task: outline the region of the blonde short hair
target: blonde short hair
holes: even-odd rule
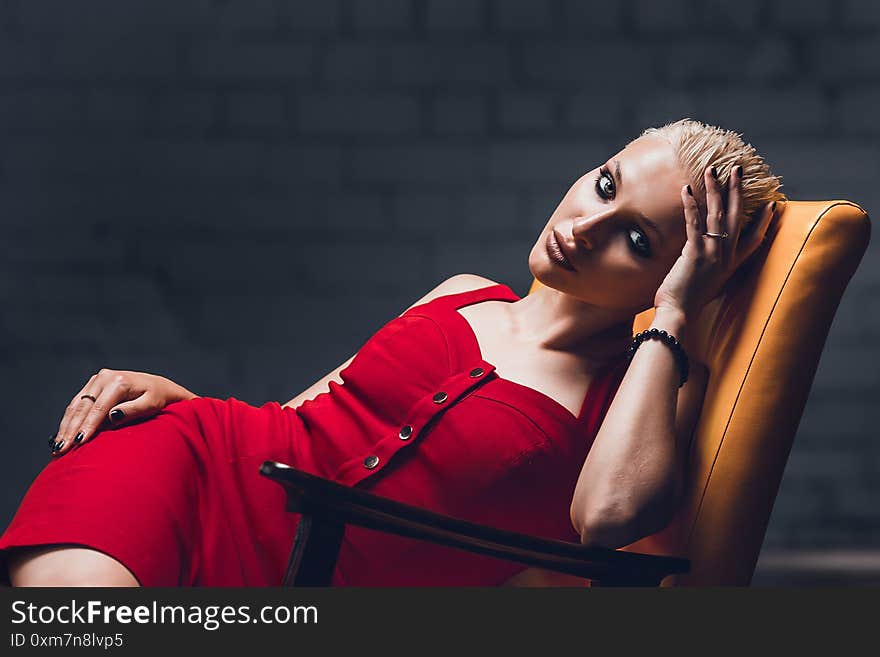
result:
[[[722,190],[722,196],[726,206],[727,198],[726,190],[733,165],[740,164],[743,168],[743,211],[746,225],[756,218],[756,213],[769,202],[788,200],[781,190],[781,176],[774,175],[767,164],[752,145],[744,142],[742,135],[733,131],[710,125],[688,118],[684,118],[659,127],[645,129],[640,136],[652,134],[661,136],[673,145],[678,163],[682,167],[689,179],[700,211],[706,215],[706,191],[703,174],[707,166],[715,165]]]

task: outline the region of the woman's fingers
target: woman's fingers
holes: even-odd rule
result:
[[[73,439],[62,448],[59,453],[66,451],[91,439],[103,423],[108,420],[109,410],[122,400],[128,399],[131,385],[122,374],[118,374],[110,379],[106,384],[83,418],[79,426],[74,428],[77,432]]]
[[[149,417],[159,412],[161,408],[154,395],[147,391],[138,397],[129,401],[117,404],[108,412],[108,420],[113,427],[124,425],[134,420]]]
[[[145,391],[137,398],[113,405],[111,409],[102,417],[96,414],[87,416],[80,429],[82,437],[79,441],[75,441],[71,449],[76,448],[93,438],[101,426],[106,422],[115,427],[124,425],[136,419],[149,417],[156,414],[160,410],[160,406],[149,392]],[[103,401],[99,398],[96,406]],[[108,401],[114,397],[107,397]]]
[[[59,456],[67,452],[81,440],[80,432],[82,424],[96,402],[85,395],[91,395],[96,400],[100,399],[103,392],[93,387],[92,392],[82,396],[78,401],[74,411],[63,434],[59,433],[55,448],[52,449],[52,456]]]
[[[56,451],[55,446],[59,443],[63,443],[69,434],[70,426],[75,416],[80,412],[85,413],[84,408],[86,404],[90,403],[90,399],[82,399],[83,395],[91,394],[87,391],[95,389],[95,382],[100,373],[92,376],[79,392],[75,394],[66,408],[57,432],[50,442],[50,448],[53,452]]]
[[[731,256],[736,252],[742,221],[742,169],[741,165],[736,165],[732,168],[728,184],[728,197],[726,211],[726,221],[728,228],[729,237],[727,239],[729,242],[728,248],[722,251]]]
[[[163,378],[143,373],[103,369],[90,379],[71,401],[66,410],[58,433],[49,441],[53,455],[63,454],[91,439],[102,427],[123,425],[135,419],[154,415],[170,401],[193,397],[192,393]]]
[[[706,220],[706,231],[717,234],[721,234],[726,231],[724,216],[724,209],[720,191],[720,185],[717,179],[717,173],[713,165],[704,170],[704,179],[706,190],[707,215]],[[714,258],[718,255],[720,248],[718,243],[721,237],[703,236],[704,246],[706,254]]]
[[[687,239],[696,249],[701,248],[701,239],[702,228],[699,209],[693,195],[690,185],[684,185],[681,190],[681,194],[684,210]]]
[[[85,386],[81,393],[71,403],[68,407],[66,427],[58,433],[56,442],[52,449],[52,454],[57,455],[70,448],[78,434],[79,427],[92,408],[94,402],[101,394],[103,388],[99,374],[90,385]]]

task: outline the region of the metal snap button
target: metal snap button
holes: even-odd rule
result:
[[[436,393],[433,397],[433,401],[438,404],[442,403],[447,400],[448,397],[446,392],[441,391]]]
[[[400,430],[399,435],[399,439],[406,440],[411,437],[413,430],[412,426],[406,425]]]
[[[375,455],[370,455],[364,459],[364,467],[371,469],[377,466],[379,462],[379,457]]]
[[[480,367],[475,367],[477,368],[472,369],[469,374],[471,378],[476,378],[480,376],[484,373],[484,369]]]

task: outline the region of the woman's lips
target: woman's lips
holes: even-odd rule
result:
[[[562,267],[570,271],[576,271],[564,252],[557,239],[555,231],[551,230],[548,235],[546,242],[546,248],[549,256],[552,261],[558,264]]]

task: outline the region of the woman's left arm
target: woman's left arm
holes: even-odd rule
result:
[[[708,373],[704,364],[691,360],[688,381],[679,389],[679,371],[670,347],[657,340],[645,340],[637,350],[608,410],[579,476],[571,506],[571,520],[583,543],[618,548],[658,531],[667,525],[678,506],[683,488],[684,465],[690,441],[702,404]],[[685,319],[658,309],[651,327],[665,330],[687,344]]]
[[[708,371],[704,364],[691,360],[688,381],[678,390],[675,411],[675,457],[664,447],[672,442],[668,437],[656,436],[658,448],[641,434],[640,447],[658,450],[658,454],[643,456],[647,459],[652,459],[655,466],[664,461],[672,472],[664,472],[664,467],[656,467],[652,477],[662,490],[664,481],[676,481],[681,484],[682,466],[702,404]],[[575,519],[582,516],[577,503],[572,504],[572,521],[586,543],[603,545],[616,548],[630,543],[661,528],[674,509],[655,509],[653,517],[648,517],[639,525],[628,527],[617,525],[603,530],[590,524],[584,532]],[[530,587],[559,587],[584,586],[584,578],[533,567],[524,569],[503,583],[507,586]],[[634,447],[619,441],[615,443],[609,432],[605,432],[603,445],[610,453],[603,458],[627,460],[627,450]],[[641,412],[658,417],[661,424],[668,415],[660,404],[650,403]],[[617,403],[616,409],[610,408],[603,427],[619,413],[624,418],[629,415],[627,401]],[[654,325],[668,329],[674,324],[658,318]],[[641,400],[651,395],[640,394],[637,386],[631,386],[631,393]],[[595,442],[591,452],[591,458],[602,457]],[[623,472],[622,477],[636,476],[640,483],[644,474]],[[649,356],[639,359],[651,369],[653,358]],[[585,487],[579,486],[575,498],[576,503]],[[626,393],[622,384],[615,401]],[[656,351],[660,361],[666,360],[661,351]],[[638,371],[631,367],[626,376]],[[678,502],[674,499],[669,506],[676,507]],[[627,484],[621,484],[625,488],[635,488]],[[591,472],[581,476],[593,477]],[[655,400],[661,404],[668,400]],[[639,500],[630,500],[637,505]],[[644,484],[638,483],[636,490]],[[678,375],[676,370],[675,386]],[[653,506],[659,506],[655,500]],[[642,494],[649,493],[643,489]],[[654,380],[652,386],[658,383]]]

